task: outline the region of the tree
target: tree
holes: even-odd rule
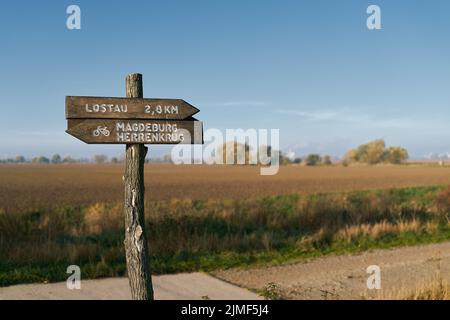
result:
[[[291,158],[281,152],[279,152],[279,156],[280,164],[283,165],[287,165],[292,163],[292,162]]]
[[[329,155],[325,155],[322,160],[323,164],[326,165],[332,165],[331,157]]]
[[[106,155],[95,155],[94,158],[94,162],[98,164],[102,164],[106,162],[107,162],[108,158]]]
[[[15,162],[18,163],[24,163],[26,161],[24,156],[20,155],[18,155],[17,157],[16,155]]]
[[[50,163],[50,159],[47,159],[49,158],[42,156],[38,156],[40,157],[34,157],[32,160],[33,163],[44,164],[48,164]]]
[[[348,163],[357,162],[359,161],[358,155],[358,151],[355,149],[351,149],[345,154],[344,158],[344,162],[348,164]]]
[[[51,160],[52,164],[58,164],[62,163],[62,160],[60,155],[59,154],[55,154],[55,156],[54,154]]]
[[[67,156],[61,161],[64,163],[75,163],[76,161],[76,160],[69,156]]]
[[[344,158],[343,163],[345,165],[356,162],[369,164],[372,165],[380,163],[387,163],[398,164],[402,163],[408,159],[408,153],[406,149],[399,147],[392,147],[386,148],[385,141],[382,139],[378,139],[365,144],[361,145],[356,149],[352,149],[347,152]]]
[[[235,141],[229,141],[220,146],[217,151],[217,159],[222,159],[224,164],[250,164],[251,160],[258,160],[256,159],[251,159],[250,150],[250,145],[246,144],[239,143]],[[242,160],[245,163],[241,163]]]
[[[359,147],[358,148],[358,157],[360,161],[370,164],[375,164],[379,163],[384,162],[385,150],[385,144],[384,140],[380,139],[368,143]]]
[[[305,158],[304,163],[305,165],[309,166],[313,166],[320,165],[322,161],[322,159],[320,155],[318,154],[310,154]]]
[[[387,162],[394,164],[400,164],[405,162],[409,157],[407,150],[403,148],[399,147],[389,147],[386,151],[386,155],[385,157]]]

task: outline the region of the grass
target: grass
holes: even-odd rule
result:
[[[401,292],[396,294],[397,299],[414,300],[450,300],[450,286],[441,282],[436,282],[436,283],[424,287],[410,292],[405,293]]]
[[[411,289],[400,288],[386,293],[380,294],[373,296],[368,295],[363,297],[364,299],[387,300],[450,300],[450,285],[444,281],[441,277],[435,279],[431,279],[427,282],[422,283],[415,288]]]
[[[361,296],[362,299],[367,300],[450,300],[450,285],[446,283],[440,276],[434,279],[431,279],[418,285],[413,289],[400,288],[386,292],[373,294],[367,292]],[[275,283],[271,282],[258,291],[258,294],[266,300],[288,300],[292,299],[286,289]],[[322,290],[322,299],[327,300],[341,300],[339,294],[333,290],[331,291]]]
[[[437,186],[307,195],[292,195],[230,200],[202,200],[176,199],[151,202],[146,204],[146,222],[151,253],[152,270],[154,274],[172,273],[186,271],[203,271],[260,265],[271,265],[331,254],[353,253],[371,249],[438,242],[450,239],[450,190]],[[33,209],[18,213],[0,210],[0,287],[19,283],[60,281],[67,279],[66,268],[72,264],[80,265],[83,278],[95,278],[111,276],[122,276],[126,274],[123,246],[123,212],[121,204],[109,203],[100,203],[89,206],[66,206],[50,209]]]

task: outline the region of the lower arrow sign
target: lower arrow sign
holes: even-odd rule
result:
[[[167,120],[123,120],[101,119],[90,119],[86,120],[80,119],[68,119],[68,129],[66,132],[84,142],[90,144],[203,144],[203,137],[202,122],[191,117],[192,120],[177,121]]]

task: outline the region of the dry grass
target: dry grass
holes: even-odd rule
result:
[[[427,281],[419,285],[414,289],[409,289],[403,288],[392,290],[387,292],[372,294],[367,292],[360,297],[364,300],[450,300],[450,285],[439,278],[438,279]],[[293,299],[288,289],[274,283],[270,282],[259,291],[259,295],[268,300],[288,300]],[[337,292],[325,290],[321,290],[322,292],[321,298],[324,300],[340,300],[341,298]]]
[[[379,294],[369,298],[368,296],[364,297],[367,299],[384,300],[450,300],[450,285],[442,280],[440,277],[436,279],[431,279],[431,280],[418,285],[415,289],[408,289],[402,288]]]
[[[450,300],[450,286],[439,282],[431,286],[425,286],[421,288],[415,290],[415,291],[404,294],[401,295],[397,294],[396,299],[417,300]]]
[[[450,185],[450,167],[407,166],[353,167],[313,167],[285,166],[280,168],[280,172],[274,176],[259,176],[259,167],[247,166],[213,166],[195,165],[185,166],[163,165],[146,165],[146,200],[189,199],[242,199],[246,198],[297,193],[308,194],[320,192],[339,192],[357,190],[433,185]],[[0,165],[0,207],[10,211],[18,211],[30,208],[53,208],[59,206],[82,206],[103,203],[121,202],[123,198],[123,190],[122,177],[124,169],[122,165]]]
[[[447,237],[449,210],[444,208],[438,209],[434,200],[440,188],[428,187],[377,191],[311,195],[305,196],[297,195],[229,200],[206,200],[176,199],[148,202],[146,206],[146,222],[154,272],[164,273],[225,268],[258,262],[285,261],[303,256],[313,256],[328,252],[342,252],[372,248],[394,242],[398,245],[416,243]],[[54,209],[31,209],[21,212],[0,210],[0,284],[27,280],[30,274],[40,276],[45,270],[45,277],[53,276],[52,265],[65,264],[89,265],[88,277],[121,275],[124,271],[123,246],[124,221],[122,203],[99,203],[82,207],[61,207]],[[15,272],[23,266],[25,273]],[[40,272],[42,266],[47,266]]]
[[[335,236],[337,240],[344,240],[350,242],[362,236],[366,237],[370,237],[374,239],[378,239],[382,236],[389,234],[395,234],[405,232],[419,232],[420,229],[424,228],[428,231],[432,224],[435,231],[438,225],[436,222],[428,222],[424,227],[421,222],[415,219],[414,219],[410,221],[399,221],[395,223],[384,221],[378,223],[372,224],[351,225],[339,230]]]

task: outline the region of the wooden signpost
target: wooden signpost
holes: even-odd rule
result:
[[[66,117],[68,121],[68,128],[66,132],[84,142],[91,144],[126,144],[126,167],[124,176],[125,192],[124,206],[125,222],[125,238],[124,243],[126,255],[127,271],[133,300],[153,300],[153,290],[151,276],[148,245],[145,227],[144,214],[144,164],[148,148],[143,144],[203,144],[203,138],[202,123],[191,116],[200,111],[182,99],[143,99],[142,74],[131,74],[126,77],[126,98],[100,97],[84,97],[66,96]]]

